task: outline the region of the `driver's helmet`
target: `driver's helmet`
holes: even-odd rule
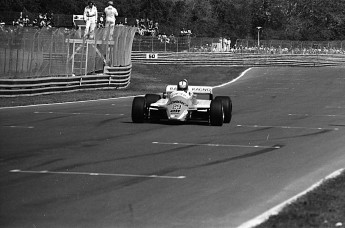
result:
[[[177,90],[180,91],[187,91],[188,89],[188,81],[186,79],[182,79],[184,80],[179,81],[177,85]]]

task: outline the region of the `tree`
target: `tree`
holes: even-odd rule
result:
[[[230,37],[234,39],[239,38],[257,37],[257,26],[263,27],[262,34],[263,39],[319,40],[328,40],[345,39],[345,0],[113,0],[115,6],[118,10],[120,16],[134,19],[147,18],[159,22],[161,31],[178,33],[182,28],[191,29],[194,35],[201,36]],[[26,10],[32,13],[44,13],[65,14],[69,15],[74,14],[82,14],[87,1],[83,0],[1,0],[0,10],[20,12]],[[99,11],[102,11],[106,5],[106,0],[94,0]]]

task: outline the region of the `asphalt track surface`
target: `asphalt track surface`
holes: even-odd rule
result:
[[[236,227],[301,192],[332,172],[345,166],[345,68],[253,68],[237,81],[214,90],[216,95],[231,95],[233,102],[233,121],[221,127],[210,126],[206,123],[175,124],[163,123],[132,124],[130,116],[132,98],[116,99],[103,101],[3,109],[0,110],[0,132],[1,164],[0,189],[1,204],[0,227],[206,227]]]

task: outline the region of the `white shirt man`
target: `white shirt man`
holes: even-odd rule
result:
[[[112,39],[116,18],[117,15],[118,17],[118,12],[116,8],[113,7],[113,1],[109,1],[108,3],[108,7],[106,7],[104,11],[105,15],[105,29],[103,38],[104,40],[107,38],[107,34],[109,34],[109,39]]]
[[[84,38],[88,38],[93,39],[94,37],[94,30],[95,30],[98,17],[97,9],[93,2],[89,1],[87,6],[85,7],[83,16],[86,23],[85,33],[84,34]]]

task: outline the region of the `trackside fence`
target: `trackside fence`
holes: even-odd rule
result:
[[[257,40],[244,39],[240,39],[233,41],[227,39],[221,38],[193,37],[188,36],[178,37],[173,37],[163,36],[153,37],[137,36],[134,38],[132,51],[143,52],[171,52],[206,53],[210,53],[225,52],[237,54],[345,54],[345,41],[295,41],[273,40],[260,40],[259,45]]]
[[[133,39],[136,29],[132,27],[122,26],[115,27],[112,40],[109,39],[110,35],[106,29],[96,29],[94,40],[82,40],[83,35],[81,30],[70,30],[62,28],[57,29],[53,28],[45,27],[41,29],[30,27],[11,26],[0,29],[0,78],[14,79],[47,77],[76,76],[91,74],[97,72],[102,72],[104,65],[109,64],[116,66],[126,66],[130,65],[130,55]]]

